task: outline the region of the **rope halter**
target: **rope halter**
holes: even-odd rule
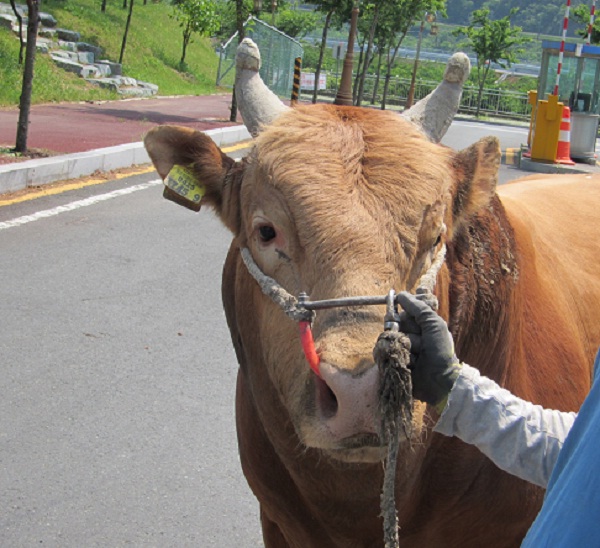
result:
[[[375,305],[387,305],[387,311],[384,323],[384,329],[398,331],[397,323],[397,300],[393,289],[389,295],[348,297],[314,301],[310,301],[306,293],[302,293],[296,298],[288,292],[274,279],[263,273],[255,262],[249,249],[245,247],[240,250],[242,259],[250,274],[260,286],[262,292],[278,305],[289,318],[299,323],[301,343],[308,363],[314,373],[320,377],[319,358],[315,350],[311,327],[316,315],[316,310],[340,307],[349,307]],[[418,283],[416,294],[436,311],[438,307],[438,302],[433,292],[438,274],[444,262],[447,248],[444,244],[438,251],[429,269],[423,274]]]
[[[362,296],[310,301],[306,293],[301,293],[297,299],[285,290],[277,281],[263,273],[256,264],[248,248],[241,248],[241,257],[249,272],[259,285],[263,293],[281,308],[290,318],[299,323],[301,343],[308,363],[313,372],[320,378],[320,359],[315,348],[311,327],[318,309],[385,304],[384,330],[380,335],[372,352],[380,373],[379,406],[382,436],[387,440],[387,455],[384,466],[384,477],[380,504],[385,548],[397,548],[399,544],[399,527],[395,501],[395,479],[399,446],[399,433],[402,428],[407,439],[411,439],[413,402],[412,391],[412,377],[409,369],[410,355],[410,339],[399,331],[399,321],[397,296],[394,290],[383,296]],[[429,268],[419,279],[416,294],[434,309],[438,309],[438,302],[433,292],[438,274],[445,260],[446,246],[442,245]]]

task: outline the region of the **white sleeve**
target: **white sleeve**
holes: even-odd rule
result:
[[[481,376],[477,369],[463,364],[460,374],[450,393],[447,404],[433,431],[449,436],[455,436],[468,443],[474,445],[500,468],[516,476],[546,488],[558,455],[577,415],[576,413],[545,409],[517,397],[488,378]]]

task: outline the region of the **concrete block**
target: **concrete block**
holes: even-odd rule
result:
[[[46,184],[59,180],[63,180],[68,178],[68,172],[67,165],[59,155],[55,157],[38,159],[28,161],[27,182],[27,186],[34,186]]]
[[[42,42],[38,40],[36,43],[36,47],[37,51],[44,54],[48,54],[50,50],[47,42]]]
[[[12,31],[13,25],[18,24],[17,18],[13,15],[4,14],[0,14],[0,28],[5,28]]]
[[[23,189],[27,187],[27,170],[21,165],[26,162],[19,163],[0,165],[0,193],[14,192]]]
[[[88,52],[94,54],[94,61],[99,58],[102,54],[102,50],[100,47],[84,42],[77,42],[76,47],[77,51],[84,52]]]
[[[586,173],[590,171],[583,166],[578,165],[572,166],[549,162],[535,161],[525,157],[521,157],[520,164],[520,169],[527,171],[538,173],[553,174],[563,174]]]
[[[84,78],[97,78],[101,76],[101,74],[99,70],[96,66],[88,64],[84,64],[86,65],[83,65],[81,71],[79,75]]]
[[[11,5],[7,2],[5,3],[0,3],[0,13],[13,15],[14,13]],[[23,5],[16,4],[17,11],[23,16],[23,15],[27,13],[27,6]]]
[[[125,86],[135,86],[137,85],[137,81],[135,78],[123,76],[120,76],[119,79],[120,81],[120,85]]]
[[[147,89],[154,95],[158,93],[159,89],[158,85],[150,83],[139,81],[136,82],[139,87]]]
[[[111,73],[110,68],[108,65],[101,63],[94,63],[94,64],[100,73],[102,78],[110,77]]]
[[[62,57],[56,55],[52,52],[51,57],[56,64],[61,68],[70,72],[80,75],[82,71],[83,67],[81,64]]]
[[[58,46],[60,49],[72,52],[77,52],[77,47],[76,42],[70,41],[61,40],[59,35]]]
[[[56,30],[51,28],[41,27],[38,32],[38,37],[42,37],[50,39],[54,39],[56,35]]]
[[[118,93],[119,84],[118,86],[118,81],[113,78],[104,78],[100,77],[95,79],[89,79],[88,82],[92,83],[106,89],[110,89]]]
[[[114,76],[121,76],[122,74],[122,65],[119,63],[114,62],[107,60],[99,60],[95,62],[97,63],[95,64],[105,64],[109,66],[111,70],[110,74]]]
[[[94,54],[91,52],[80,51],[78,52],[77,53],[77,58],[79,62],[85,65],[90,65],[94,64]]]
[[[239,125],[237,126],[232,126],[204,131],[219,147],[251,139],[252,138],[249,132],[245,126]]]
[[[57,21],[51,14],[40,12],[39,14],[39,18],[41,25],[52,28],[56,27],[57,23]]]
[[[81,37],[80,33],[75,31],[69,30],[67,29],[57,28],[56,31],[59,39],[62,40],[72,42],[79,42]]]
[[[54,61],[61,60],[65,60],[74,63],[80,64],[78,58],[77,53],[68,51],[58,50],[54,50],[49,53],[51,57]]]
[[[103,168],[104,151],[108,149],[99,149],[88,152],[71,154],[63,156],[69,179],[87,176],[97,171],[101,171]]]

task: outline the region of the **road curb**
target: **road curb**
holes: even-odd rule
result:
[[[149,164],[150,160],[142,142],[137,142],[89,151],[27,161],[4,165],[0,165],[0,194],[22,190],[29,187],[38,186],[60,181],[87,176],[99,172],[104,172],[138,165]],[[245,126],[240,125],[213,129],[204,131],[219,146],[225,146],[252,138]]]
[[[508,148],[502,151],[501,164],[513,165],[524,171],[535,173],[552,174],[569,174],[592,173],[597,172],[597,164],[576,163],[574,166],[557,163],[534,161],[522,155],[523,150],[519,148]]]

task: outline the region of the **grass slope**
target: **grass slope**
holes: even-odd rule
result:
[[[166,2],[150,2],[145,5],[139,0],[135,3],[123,61],[123,75],[159,85],[159,95],[200,95],[214,93],[218,59],[208,38],[195,36],[193,43],[188,47],[185,71],[178,70],[182,44],[181,30],[175,20],[171,19],[172,7]],[[100,13],[100,0],[45,0],[42,9],[56,18],[60,27],[81,33],[81,40],[101,47],[104,53],[102,57],[114,61],[118,60],[128,10],[122,9],[122,0],[108,0],[106,13]],[[82,79],[55,66],[48,56],[37,53],[32,100],[35,104],[51,102],[114,99],[116,95],[87,83]],[[0,106],[18,105],[21,87],[21,68],[18,63],[19,40],[9,31],[0,29]]]

